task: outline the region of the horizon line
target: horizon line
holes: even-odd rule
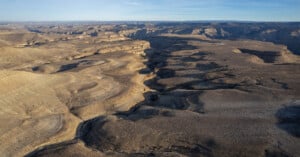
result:
[[[198,23],[205,22],[239,22],[244,23],[248,22],[255,23],[300,23],[300,19],[299,21],[293,20],[287,20],[285,21],[281,20],[275,21],[277,20],[272,21],[274,20],[14,20],[8,21],[10,20],[6,20],[4,21],[0,21],[0,23],[77,23],[75,22],[81,23],[90,22],[95,23],[99,22],[100,23],[107,23],[112,22],[110,23],[127,22],[163,22],[161,23],[168,22],[175,22],[173,23],[187,22],[191,23],[192,22]]]

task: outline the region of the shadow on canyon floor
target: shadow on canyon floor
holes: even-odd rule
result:
[[[149,41],[151,45],[151,49],[145,51],[147,60],[144,64],[148,67],[139,71],[142,74],[154,74],[153,78],[145,81],[144,84],[154,91],[144,92],[144,101],[137,104],[127,112],[118,112],[111,116],[102,116],[81,123],[77,130],[77,134],[74,141],[48,146],[32,153],[26,156],[39,156],[39,153],[46,150],[50,150],[54,151],[66,145],[73,144],[77,140],[81,140],[90,148],[116,156],[135,156],[140,157],[153,156],[178,156],[182,155],[191,156],[214,156],[214,150],[219,148],[220,143],[211,137],[202,137],[197,127],[194,128],[200,117],[206,115],[205,105],[199,98],[205,90],[226,89],[235,89],[241,85],[225,82],[217,82],[213,80],[225,77],[235,77],[228,68],[206,59],[210,52],[179,53],[179,56],[173,53],[183,51],[197,51],[197,47],[188,44],[188,39],[172,37],[159,37],[151,37],[147,39],[142,39]],[[299,137],[299,106],[291,106],[279,110],[276,116],[279,120],[278,127],[286,131],[294,136]],[[265,157],[282,157],[289,156],[283,150],[265,150]],[[208,76],[210,72],[217,72],[212,77]],[[194,64],[186,65],[189,61]]]
[[[286,106],[282,108],[277,111],[276,116],[278,120],[277,126],[281,129],[285,130],[288,133],[295,137],[300,138],[300,105],[295,104],[291,104],[293,105]]]

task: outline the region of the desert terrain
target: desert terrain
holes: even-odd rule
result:
[[[253,23],[221,22],[183,23],[169,22],[118,22],[104,23],[88,22],[58,23],[0,23],[0,156],[7,157],[61,157],[85,156],[122,157],[146,157],[150,156],[177,157],[189,156],[196,157],[300,157],[300,23]]]

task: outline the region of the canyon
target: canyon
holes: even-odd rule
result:
[[[139,157],[158,156],[174,157],[189,156],[230,156],[250,157],[254,156],[269,157],[299,157],[300,135],[300,38],[299,34],[300,23],[195,22],[150,22],[70,23],[58,22],[56,23],[0,23],[0,156],[52,157],[67,156],[117,156],[124,157],[135,156]]]

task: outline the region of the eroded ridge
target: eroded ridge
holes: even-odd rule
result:
[[[296,147],[298,139],[297,134],[298,125],[294,122],[296,118],[290,121],[286,121],[287,115],[281,115],[283,111],[279,111],[281,122],[277,122],[276,114],[283,104],[291,102],[299,97],[297,81],[289,79],[300,76],[289,69],[300,65],[283,64],[291,60],[279,61],[284,63],[277,63],[254,62],[251,55],[240,53],[235,53],[231,50],[249,48],[285,51],[284,47],[268,43],[249,41],[205,41],[196,39],[192,37],[168,36],[164,35],[148,39],[153,50],[147,53],[148,60],[146,69],[141,70],[141,73],[154,73],[155,77],[144,82],[147,86],[155,90],[144,94],[145,100],[127,112],[120,112],[109,118],[101,118],[86,122],[86,131],[81,138],[89,147],[114,156],[271,156],[275,155],[290,156],[299,152]],[[283,129],[290,130],[290,134],[284,133]],[[289,71],[288,77],[282,77]]]
[[[253,40],[255,36],[243,36],[245,24],[239,24],[242,30],[237,32],[242,34],[240,38],[236,35],[236,25],[196,24],[106,25],[95,25],[74,25],[46,26],[29,25],[25,27],[21,25],[9,26],[1,26],[0,86],[5,88],[0,88],[0,139],[7,143],[0,143],[0,152],[6,156],[103,156],[209,156],[259,156],[263,157],[280,156],[298,156],[299,152],[299,129],[298,116],[300,93],[300,70],[299,57],[288,50],[293,42],[288,40],[288,47],[268,42]],[[262,40],[272,41],[282,44],[281,40],[269,39],[268,32],[269,24],[259,24],[261,30],[256,30]],[[247,29],[252,30],[252,23]],[[294,25],[289,31],[296,29]]]
[[[1,46],[0,88],[0,140],[5,142],[0,142],[0,153],[4,156],[22,156],[46,145],[69,141],[76,138],[76,131],[79,124],[86,120],[102,115],[112,114],[117,111],[126,111],[135,104],[143,100],[143,92],[148,89],[142,83],[147,76],[138,74],[138,70],[144,66],[142,57],[145,49],[149,48],[149,43],[145,41],[134,41],[126,37],[107,30],[97,30],[102,28],[102,25],[93,29],[93,33],[71,33],[66,30],[66,32],[58,32],[53,28],[32,32],[33,28],[28,30],[19,26],[15,30],[1,31],[1,35],[5,41],[5,45]],[[92,31],[88,27],[84,26],[75,29],[83,31]]]

